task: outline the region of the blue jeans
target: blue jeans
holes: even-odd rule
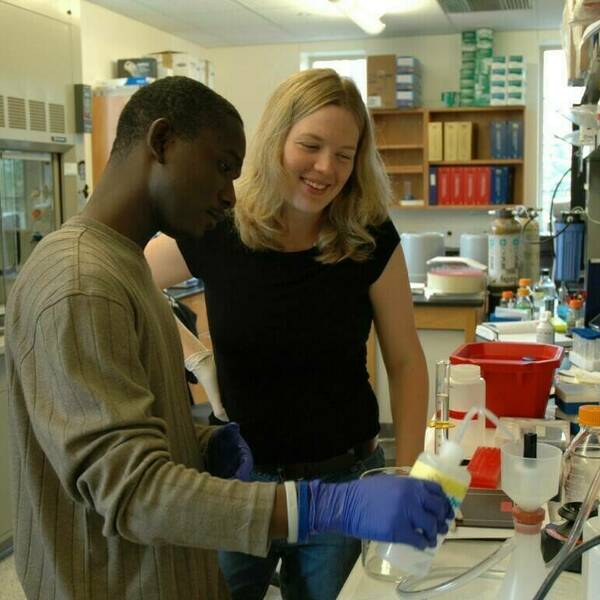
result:
[[[233,600],[263,600],[279,560],[282,561],[280,572],[281,592],[284,600],[335,600],[359,555],[361,548],[360,540],[335,534],[321,534],[312,537],[305,543],[290,544],[283,540],[273,541],[268,556],[263,558],[240,553],[221,551],[219,555],[219,562],[230,589]],[[356,479],[366,470],[385,466],[383,448],[379,447],[365,459],[356,463],[350,470],[321,477],[324,482],[341,482]],[[272,481],[281,482],[280,476],[254,472],[250,478],[254,481]]]

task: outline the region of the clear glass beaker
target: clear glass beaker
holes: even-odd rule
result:
[[[406,577],[406,573],[397,568],[387,558],[393,551],[395,544],[391,544],[386,542],[378,542],[370,540],[362,540],[362,544],[361,561],[366,573],[370,576],[382,580],[398,582]],[[409,475],[411,467],[407,466],[400,467],[387,467],[372,469],[362,474],[361,478],[377,475],[384,475],[394,477],[404,477]]]

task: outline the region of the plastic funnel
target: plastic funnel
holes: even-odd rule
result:
[[[536,447],[537,451],[537,458],[523,458],[523,440],[516,442],[511,442],[503,446],[501,450],[502,459],[501,472],[501,487],[512,500],[524,510],[533,511],[558,493],[562,450],[548,444],[538,443]]]

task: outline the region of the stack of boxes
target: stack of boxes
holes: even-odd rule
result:
[[[415,57],[390,55],[367,56],[367,105],[371,108],[415,108],[421,106],[421,88],[420,63]]]
[[[495,105],[525,105],[526,96],[526,66],[523,55],[511,55],[507,56],[495,56],[492,61],[490,97],[490,104]]]
[[[396,103],[398,107],[415,108],[421,106],[421,74],[420,63],[415,57],[407,56],[399,56],[396,60]]]
[[[462,57],[460,72],[460,102],[461,106],[473,106],[475,101],[475,79],[476,57],[476,31],[466,31],[462,33],[461,57]]]
[[[475,88],[475,106],[488,106],[490,103],[490,75],[493,53],[493,32],[491,29],[483,28],[476,31],[476,54],[475,73],[476,77]]]
[[[460,101],[462,106],[486,106],[490,104],[490,75],[493,52],[493,33],[491,29],[484,28],[473,31],[463,31],[462,36],[461,53],[462,59],[460,73]]]

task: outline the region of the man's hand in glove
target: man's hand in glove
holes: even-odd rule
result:
[[[299,540],[305,540],[311,535],[328,532],[334,532],[358,538],[397,543],[405,543],[421,549],[435,546],[438,533],[445,534],[448,530],[447,522],[453,518],[453,510],[441,487],[435,482],[406,477],[379,475],[339,484],[327,484],[318,480],[298,482],[298,502]]]
[[[208,443],[206,458],[208,472],[214,476],[226,479],[233,478],[247,481],[253,468],[253,459],[251,451],[246,442],[240,434],[239,424],[232,422],[215,430]]]

